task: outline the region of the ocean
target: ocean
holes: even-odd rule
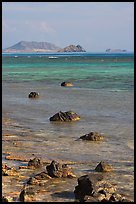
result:
[[[92,172],[100,161],[107,161],[113,168],[113,173],[106,174],[107,178],[113,183],[117,184],[119,192],[134,200],[134,53],[88,53],[49,53],[3,54],[2,57],[2,117],[10,119],[14,121],[14,125],[8,129],[13,134],[19,135],[15,140],[21,143],[21,148],[16,146],[16,152],[25,155],[35,155],[41,158],[46,158],[51,161],[56,160],[70,161],[76,163],[72,167],[77,177]],[[43,200],[71,202],[74,198],[73,192],[74,188],[77,184],[77,180],[66,181],[51,189],[55,196],[46,196],[42,198]],[[82,118],[78,121],[57,123],[49,121],[49,118],[59,111],[65,112],[70,110],[75,112]],[[89,133],[93,130],[103,134],[104,140],[99,142],[83,141],[78,139],[81,136]],[[71,193],[63,197],[55,195],[55,190],[63,191],[65,187]],[[15,147],[11,146],[11,141],[3,141],[3,149],[9,148],[8,151],[15,151]],[[35,91],[39,93],[39,99],[31,99],[27,97],[31,91]],[[71,87],[62,87],[61,83],[65,81],[69,81],[74,85]],[[7,163],[3,153],[3,161]],[[11,165],[19,165],[15,161]]]

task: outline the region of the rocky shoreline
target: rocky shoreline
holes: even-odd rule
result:
[[[2,152],[3,156],[2,165],[2,202],[45,202],[67,202],[67,198],[74,202],[134,202],[128,195],[121,194],[118,190],[118,186],[108,181],[107,176],[108,174],[112,174],[114,171],[114,167],[104,161],[98,161],[97,165],[90,172],[85,175],[78,173],[77,169],[80,164],[79,162],[75,162],[71,160],[65,161],[59,159],[51,160],[47,157],[42,158],[42,155],[36,155],[30,151],[26,153],[20,151],[22,147],[21,141],[19,141],[19,134],[26,134],[24,128],[21,133],[17,129],[21,127],[16,122],[11,120],[7,118],[3,118],[2,122],[3,128],[2,137],[3,145]],[[90,134],[85,135],[78,139],[84,139],[88,140],[88,136],[90,136]],[[98,138],[99,134],[97,132],[93,133],[91,132],[91,136],[97,135]],[[97,141],[96,138],[93,142]]]

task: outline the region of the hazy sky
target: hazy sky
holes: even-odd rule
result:
[[[2,2],[2,45],[4,49],[15,44],[22,40],[25,41],[50,42],[62,48],[72,44],[76,45],[79,44],[87,51],[105,51],[106,48],[118,49],[116,48],[125,49],[129,51],[134,51],[134,2]]]

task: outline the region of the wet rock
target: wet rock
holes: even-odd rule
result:
[[[30,159],[28,163],[28,168],[38,168],[42,167],[43,163],[40,159],[35,157],[34,159]]]
[[[89,134],[86,134],[80,137],[80,139],[85,140],[95,141],[99,141],[103,140],[103,137],[100,133],[96,132],[92,132],[94,131],[90,132]]]
[[[47,171],[49,176],[54,177],[60,178],[63,177],[73,178],[76,177],[71,171],[71,168],[66,165],[68,164],[60,164],[57,162],[53,160],[50,165],[47,165],[46,168]]]
[[[107,163],[108,162],[102,161],[96,166],[95,170],[98,172],[111,172],[112,170],[112,166]]]
[[[42,172],[37,174],[33,177],[29,178],[28,182],[27,183],[27,184],[34,185],[38,184],[39,186],[41,183],[42,180],[42,183],[46,183],[48,180],[52,178],[53,177],[50,177],[46,172]]]
[[[62,81],[61,86],[69,86],[67,87],[72,86],[74,85],[70,82],[63,82]]]
[[[18,176],[19,175],[17,171],[14,167],[8,167],[7,164],[2,164],[2,176]]]
[[[37,92],[30,92],[28,96],[30,98],[39,98],[39,93]]]
[[[113,193],[110,198],[109,201],[114,202],[112,201],[117,202],[122,202],[125,198],[124,197],[117,193]]]
[[[104,181],[102,175],[96,174],[88,174],[90,175],[85,175],[78,178],[78,184],[75,188],[74,192],[75,196],[75,199],[79,200],[79,202],[89,202],[89,199],[91,203],[92,201],[90,200],[96,200],[96,202],[98,202],[109,201],[111,197],[115,192],[116,191],[116,187],[108,182],[109,181]],[[91,198],[92,197],[94,198]]]
[[[50,116],[50,121],[66,121],[64,122],[75,121],[80,120],[80,116],[76,114],[76,113],[72,111],[62,112],[61,111],[57,113],[51,117]]]

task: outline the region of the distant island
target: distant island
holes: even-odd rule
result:
[[[85,49],[83,49],[80,45],[74,46],[76,45],[70,45],[62,49],[58,50],[58,52],[86,52]]]
[[[74,46],[76,45],[70,45],[64,48],[61,48],[57,46],[54,44],[47,42],[40,42],[30,41],[32,42],[26,41],[21,41],[16,44],[10,47],[3,49],[2,52],[7,53],[15,53],[22,52],[20,53],[33,52],[37,52],[35,53],[44,52],[86,52],[80,45]]]
[[[120,49],[106,49],[106,52],[111,52],[109,53],[113,52],[111,53],[116,52],[127,52],[127,50],[122,49],[124,50]]]
[[[26,41],[21,41],[16,44],[10,47],[3,49],[3,52],[16,52],[14,53],[19,52],[52,52],[52,51],[54,52],[60,50],[58,49],[62,49],[61,48],[51,43],[47,42],[40,42],[30,41],[32,42]]]

